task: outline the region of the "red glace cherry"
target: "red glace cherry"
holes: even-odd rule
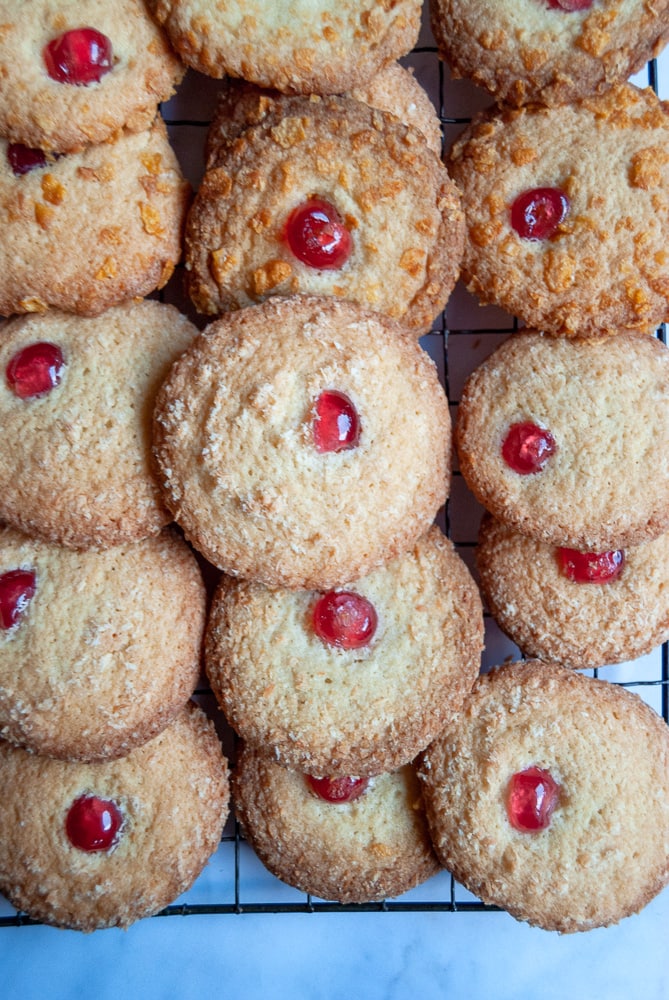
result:
[[[369,779],[365,778],[347,776],[338,778],[323,777],[318,778],[308,775],[306,779],[309,786],[314,793],[327,802],[337,804],[351,802],[361,797],[368,787]]]
[[[67,814],[65,825],[67,836],[72,846],[86,852],[106,851],[115,844],[121,827],[123,818],[119,808],[113,801],[103,799],[93,795],[83,795],[73,802]]]
[[[18,625],[36,591],[36,576],[32,570],[20,569],[14,569],[0,575],[0,626],[5,630],[9,630]]]
[[[323,642],[344,649],[356,649],[368,644],[375,633],[378,621],[377,614],[371,602],[361,595],[350,591],[329,591],[318,598],[313,608],[312,617],[314,631]]]
[[[30,399],[45,395],[59,384],[63,375],[65,363],[61,349],[57,345],[47,342],[37,342],[26,347],[16,353],[11,359],[6,368],[6,376],[8,384],[15,394],[22,399]]]
[[[504,439],[501,449],[503,459],[510,468],[517,473],[523,475],[541,472],[556,450],[556,443],[550,431],[530,422],[517,422],[510,427]]]
[[[359,440],[360,429],[357,411],[348,396],[336,390],[324,390],[316,400],[313,427],[314,444],[317,450],[322,453],[346,450],[356,447]]]
[[[533,241],[546,240],[553,236],[569,211],[570,205],[569,200],[563,192],[555,188],[536,188],[524,192],[517,197],[511,207],[511,225],[521,238]]]
[[[316,269],[340,269],[351,254],[352,246],[351,235],[335,207],[323,199],[311,198],[294,209],[288,217],[285,228],[285,239],[292,253],[305,264]]]
[[[57,82],[81,86],[86,86],[100,81],[103,76],[112,69],[113,52],[110,38],[93,28],[84,27],[70,30],[53,39],[45,46],[43,55],[48,75]]]
[[[7,146],[7,158],[10,166],[13,172],[16,176],[21,176],[31,171],[45,166],[47,161],[45,153],[41,150],[32,148],[19,143],[14,143]]]
[[[559,9],[570,12],[589,9],[592,6],[593,0],[548,0],[548,7],[555,9]]]
[[[569,580],[578,583],[590,583],[601,584],[610,582],[618,578],[622,572],[625,560],[625,556],[623,550],[616,550],[599,553],[582,552],[568,548],[560,547],[557,551],[559,564],[562,572]]]
[[[559,799],[560,787],[547,771],[534,766],[512,775],[508,786],[506,807],[509,820],[513,827],[522,832],[530,832],[546,829],[550,824],[552,815]]]

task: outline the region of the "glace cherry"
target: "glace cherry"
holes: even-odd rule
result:
[[[84,27],[70,30],[53,39],[45,46],[43,55],[48,75],[57,82],[81,86],[86,86],[100,81],[103,76],[112,69],[113,52],[110,38],[93,28]]]
[[[548,0],[548,7],[555,9],[560,9],[569,12],[571,12],[588,9],[592,6],[593,0]]]
[[[120,810],[114,802],[91,795],[83,795],[73,802],[67,814],[65,825],[67,836],[73,847],[86,852],[106,851],[115,844],[122,824],[123,818]]]
[[[323,199],[311,198],[294,209],[289,216],[285,228],[285,237],[292,254],[305,264],[315,269],[338,269],[342,267],[350,255],[352,248],[351,235],[335,207]]]
[[[314,631],[323,642],[344,649],[356,649],[366,645],[370,642],[376,630],[378,620],[376,611],[371,602],[361,595],[350,591],[330,591],[319,597],[314,606],[312,616]]]
[[[28,173],[33,170],[44,167],[47,161],[45,153],[41,150],[32,148],[19,143],[14,143],[7,146],[7,158],[10,166],[13,172],[16,176],[21,176]]]
[[[502,456],[507,465],[515,472],[522,475],[534,474],[542,471],[545,466],[556,450],[556,443],[550,431],[531,422],[517,422],[510,427],[503,441],[501,449]]]
[[[61,349],[55,344],[47,342],[38,342],[27,346],[16,353],[11,359],[6,368],[7,384],[20,399],[29,399],[43,396],[59,384],[63,375],[65,363]]]
[[[313,434],[315,447],[321,453],[342,451],[356,447],[359,440],[360,429],[357,411],[348,396],[336,390],[324,390],[316,401],[314,409]]]
[[[5,630],[11,629],[18,625],[36,591],[36,575],[32,570],[20,569],[14,569],[6,572],[0,576],[0,626]]]
[[[560,787],[547,771],[534,766],[513,775],[510,780],[507,795],[507,815],[512,826],[523,833],[546,829],[550,824],[552,815],[559,799]]]
[[[569,200],[563,192],[555,188],[536,188],[524,192],[517,197],[511,206],[511,225],[522,239],[537,241],[549,239],[553,236],[568,213],[570,206]]]
[[[322,799],[330,803],[345,803],[353,801],[361,797],[366,790],[369,782],[368,778],[351,777],[347,776],[338,778],[323,777],[319,778],[307,776],[307,782],[313,792]]]
[[[610,582],[618,578],[622,572],[625,560],[625,556],[623,550],[616,550],[599,553],[588,553],[562,547],[557,549],[558,559],[562,573],[570,580],[577,583],[590,583],[601,584]]]

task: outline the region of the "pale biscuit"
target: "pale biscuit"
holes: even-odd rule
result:
[[[129,298],[147,295],[167,282],[181,256],[181,237],[190,191],[169,143],[163,121],[158,118],[149,129],[139,133],[121,133],[116,140],[87,147],[85,151],[47,160],[45,165],[16,176],[8,160],[6,139],[0,140],[0,224],[4,236],[0,248],[0,314],[43,312],[49,307],[91,316]]]
[[[209,140],[209,165],[190,210],[186,227],[185,252],[188,291],[198,311],[210,314],[243,307],[275,295],[326,294],[350,300],[398,319],[418,335],[427,332],[449,296],[459,274],[465,226],[457,190],[437,156],[428,148],[421,133],[385,113],[348,98],[270,97],[258,91],[247,93],[242,111],[233,111],[232,142],[219,122],[231,100],[223,104]],[[302,262],[287,243],[286,227],[292,212],[313,198],[323,200],[335,208],[353,243],[349,257],[338,266],[328,269]],[[258,122],[240,131],[240,119]]]
[[[649,89],[640,90],[630,84],[615,86],[603,96],[586,98],[568,106],[548,108],[533,105],[517,110],[500,110],[478,116],[457,140],[450,154],[449,167],[462,195],[467,230],[462,270],[467,287],[483,302],[497,304],[530,326],[560,335],[588,336],[628,329],[651,330],[669,316],[669,256],[666,251],[666,233],[669,222],[669,118],[666,105]],[[552,235],[541,239],[523,238],[512,225],[512,207],[520,196],[547,187],[567,198],[566,213]]]
[[[669,881],[669,730],[661,717],[636,695],[621,687],[554,665],[534,660],[503,666],[480,678],[461,715],[427,751],[421,769],[427,813],[434,845],[440,860],[464,886],[487,903],[499,904],[517,918],[546,929],[568,933],[613,924],[644,907]],[[506,811],[511,776],[534,767],[547,772],[559,787],[556,807],[546,828],[527,832],[513,828]]]
[[[147,0],[159,24],[164,26],[174,47],[186,64],[209,76],[222,77],[226,74],[289,93],[338,93],[363,84],[387,63],[409,52],[417,40],[422,8],[420,0],[392,0],[381,4],[372,0],[289,0],[278,5],[272,0],[223,0]]]
[[[609,0],[583,5],[585,9],[572,9],[569,0],[472,0],[430,0],[431,24],[440,55],[449,65],[455,76],[470,78],[493,94],[497,100],[519,105],[535,101],[547,104],[565,103],[590,93],[600,93],[641,69],[648,60],[658,55],[669,37],[669,4],[664,0],[650,5],[643,0]]]
[[[327,589],[359,577],[409,548],[426,531],[447,495],[450,482],[450,415],[433,363],[411,335],[389,320],[349,303],[320,297],[272,298],[263,304],[227,315],[210,325],[173,367],[157,398],[154,425],[154,448],[166,503],[196,548],[220,570],[272,586]],[[315,407],[324,392],[347,396],[359,421],[358,445],[337,451],[318,451],[314,437]]]
[[[107,141],[122,128],[140,132],[152,124],[159,102],[169,99],[186,68],[172,51],[163,33],[151,18],[142,0],[75,0],[33,0],[29,3],[18,3],[14,0],[0,0],[0,135],[10,142],[58,152],[71,152],[92,143]],[[112,47],[112,67],[98,82],[82,85],[58,82],[48,74],[44,58],[44,48],[66,32],[83,27],[91,28],[108,37]]]
[[[557,548],[526,537],[486,515],[482,523],[476,557],[482,594],[495,620],[525,654],[576,668],[589,668],[636,659],[669,639],[669,532],[650,542],[624,549],[622,570],[617,578],[605,583],[584,583],[569,579],[562,567]]]
[[[4,437],[0,462],[0,520],[21,530],[75,548],[105,547],[156,534],[171,520],[153,471],[151,453],[151,421],[154,398],[173,361],[191,344],[197,333],[195,326],[171,306],[148,300],[116,307],[96,318],[82,318],[55,311],[8,320],[0,329],[0,423]],[[60,383],[42,396],[21,399],[7,381],[7,367],[23,349],[36,343],[49,343],[60,349],[64,362]]]
[[[285,768],[248,747],[243,747],[232,776],[233,801],[245,834],[262,862],[277,877],[306,893],[344,903],[368,902],[396,896],[421,883],[440,870],[428,836],[420,785],[411,764],[392,774],[385,774],[372,778],[364,794],[350,803],[330,803],[317,797],[309,787],[304,775]]]
[[[61,761],[36,755],[0,741],[0,794],[4,805],[0,813],[0,889],[17,909],[49,924],[86,931],[113,926],[126,928],[136,920],[158,912],[191,886],[217,848],[228,811],[229,798],[227,764],[213,726],[201,711],[191,704],[160,735],[122,759],[90,764]],[[114,803],[124,819],[115,844],[106,850],[87,852],[71,845],[66,833],[66,819],[73,802],[88,794]]]
[[[324,642],[314,629],[314,607],[320,595],[311,591],[270,590],[260,585],[223,579],[214,598],[207,629],[207,675],[228,722],[254,748],[272,754],[279,763],[312,774],[367,775],[391,771],[408,762],[435,737],[460,706],[478,674],[483,643],[483,617],[478,591],[470,574],[450,542],[435,527],[407,553],[343,589],[369,600],[378,619],[368,644],[347,650]]]
[[[622,548],[655,538],[669,527],[669,454],[664,444],[669,434],[669,351],[659,340],[644,334],[622,333],[612,338],[574,339],[554,338],[534,332],[520,332],[507,340],[467,378],[458,411],[456,437],[461,472],[474,495],[494,516],[523,533],[546,542],[592,552]],[[551,433],[556,449],[541,471],[523,475],[513,470],[502,457],[502,445],[510,428],[517,423],[528,423]]]
[[[190,549],[177,534],[167,531],[157,537],[99,552],[76,552],[41,542],[7,528],[0,530],[0,590],[4,575],[20,569],[33,574],[34,593],[14,626],[0,629],[0,736],[36,752],[66,759],[92,760],[123,756],[155,735],[168,725],[190,698],[200,675],[200,657],[205,615],[205,593],[201,573]]]

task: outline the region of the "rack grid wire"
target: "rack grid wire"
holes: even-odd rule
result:
[[[247,843],[233,815],[227,823],[217,852],[191,889],[153,918],[210,914],[371,912],[497,912],[500,908],[482,903],[445,871],[397,899],[365,904],[342,904],[313,897],[282,883],[266,871]],[[420,343],[434,360],[450,404],[451,416],[455,416],[464,379],[499,343],[519,328],[516,320],[493,307],[480,307],[459,283],[443,313]],[[438,56],[426,16],[418,45],[401,63],[410,68],[433,100],[441,121],[444,149],[448,148],[475,112],[491,104],[490,98],[467,81],[453,81]],[[216,104],[219,82],[189,70],[175,97],[161,108],[171,140],[186,176],[196,190],[202,175],[204,141]],[[634,663],[604,668],[602,676],[634,690],[669,722],[669,644],[665,644]],[[453,470],[451,495],[438,520],[475,576],[474,553],[482,510],[468,492],[457,466]],[[486,610],[483,671],[507,659],[521,658],[520,650],[503,635]],[[227,758],[234,763],[236,738],[221,716],[211,692],[204,681],[194,697],[216,723]],[[194,312],[183,291],[183,269],[181,265],[159,297],[180,307],[200,328],[206,322]],[[0,927],[30,926],[38,923],[0,897]],[[658,72],[658,61],[654,59],[632,80],[640,86],[650,86],[663,98]],[[657,330],[657,337],[667,344],[666,325]]]

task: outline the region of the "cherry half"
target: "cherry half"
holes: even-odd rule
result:
[[[547,771],[534,766],[512,775],[508,786],[506,807],[509,820],[514,828],[522,832],[532,832],[545,829],[550,825],[552,815],[559,799],[560,787]]]
[[[73,847],[86,852],[107,851],[116,843],[123,819],[120,809],[112,800],[103,799],[93,795],[82,795],[73,802],[67,814],[65,824],[66,834]]]
[[[531,422],[518,422],[511,425],[502,443],[501,451],[503,459],[512,470],[521,475],[535,474],[543,470],[545,466],[556,450],[556,443],[550,431]]]
[[[572,549],[560,547],[557,551],[560,568],[564,576],[575,583],[588,583],[601,584],[610,582],[618,578],[622,572],[625,561],[625,553],[621,550],[616,550],[599,553],[582,552]]]
[[[589,9],[592,6],[593,0],[548,0],[548,6],[553,9],[559,9],[567,12],[571,12]]]
[[[6,369],[7,384],[20,399],[30,399],[42,396],[49,392],[60,383],[65,367],[65,361],[61,350],[57,345],[47,342],[36,342],[18,351],[10,360]]]
[[[43,51],[43,56],[48,75],[57,82],[80,86],[85,86],[99,82],[104,75],[112,69],[113,54],[111,40],[106,36],[92,27],[82,27],[67,31],[48,42]]]
[[[370,642],[376,630],[378,619],[376,611],[371,602],[361,595],[350,591],[329,591],[319,597],[313,608],[312,617],[314,631],[319,638],[327,644],[348,650],[363,647]]]
[[[45,166],[47,161],[45,153],[41,150],[32,148],[19,143],[8,144],[7,151],[7,158],[14,175],[19,176],[25,175],[35,169],[41,168]]]
[[[357,446],[359,441],[360,428],[358,415],[354,405],[347,395],[336,390],[324,390],[317,399],[314,407],[313,434],[315,447],[320,453],[335,452],[351,449]]]
[[[367,789],[369,782],[368,778],[353,777],[347,776],[336,778],[326,777],[318,778],[308,775],[306,779],[310,788],[317,796],[330,803],[341,804],[353,801],[361,797]]]
[[[10,630],[18,625],[36,591],[36,576],[33,570],[19,569],[14,569],[0,575],[0,626],[5,630]]]
[[[532,241],[548,240],[553,236],[569,211],[570,203],[566,195],[558,189],[545,187],[527,190],[517,197],[511,207],[511,225],[521,238]]]
[[[351,236],[336,208],[327,201],[317,198],[310,198],[292,211],[288,217],[285,227],[285,239],[293,255],[306,265],[315,269],[338,269],[342,267],[351,254],[352,246]]]

